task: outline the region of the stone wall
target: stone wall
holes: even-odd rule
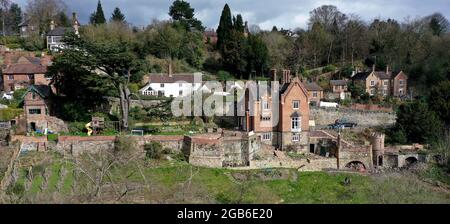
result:
[[[250,167],[253,168],[294,168],[300,171],[321,171],[325,169],[336,169],[337,165],[336,158],[319,158],[321,159],[316,159],[308,160],[304,159],[292,160],[294,159],[279,161],[281,160],[254,160],[250,162]]]
[[[366,127],[371,126],[386,126],[395,124],[396,115],[393,113],[382,112],[364,111],[348,109],[338,108],[311,108],[310,119],[314,119],[317,126],[326,126],[334,123],[338,119],[347,119],[352,122],[356,122],[360,126]]]

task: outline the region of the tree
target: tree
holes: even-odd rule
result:
[[[45,34],[49,29],[49,25],[51,20],[58,21],[58,14],[61,12],[66,12],[67,8],[66,4],[61,0],[29,0],[26,8],[26,12],[30,19],[30,23],[36,26],[39,30],[39,34]]]
[[[122,118],[122,126],[126,131],[128,128],[128,117],[131,98],[131,93],[128,86],[129,78],[135,71],[135,60],[133,54],[131,54],[126,43],[109,41],[110,42],[91,42],[80,38],[73,33],[64,39],[67,47],[62,50],[62,54],[56,56],[54,62],[49,69],[49,73],[52,77],[52,82],[56,86],[58,93],[62,93],[68,97],[73,99],[82,98],[83,102],[87,101],[85,97],[101,97],[107,93],[113,93],[120,98],[120,106]],[[100,94],[97,96],[88,96],[89,93]],[[82,96],[74,96],[74,94],[79,94]]]
[[[2,35],[5,36],[6,36],[6,22],[8,15],[9,8],[11,4],[10,0],[0,0],[1,11],[2,19]]]
[[[444,81],[433,87],[432,88],[430,93],[429,104],[430,110],[434,111],[446,125],[450,125],[450,81]]]
[[[57,24],[63,27],[70,27],[72,25],[68,17],[65,12],[62,11],[58,13],[58,22]]]
[[[121,11],[117,6],[114,10],[112,15],[110,21],[115,22],[126,23],[125,18],[124,13],[123,15]]]
[[[101,2],[100,0],[98,2],[96,11],[92,14],[91,13],[90,19],[90,23],[93,24],[102,24],[106,23],[106,21],[102,7]]]
[[[268,49],[266,45],[260,36],[256,35],[250,34],[248,38],[248,47],[247,56],[246,54],[248,64],[247,65],[247,72],[250,73],[254,71],[262,76],[265,69],[266,69],[268,61],[269,56]]]
[[[227,3],[225,5],[221,15],[218,29],[217,30],[218,41],[217,42],[217,48],[222,51],[225,40],[229,38],[231,34],[231,30],[233,29],[233,25],[231,11]]]
[[[438,13],[434,13],[433,15],[429,16],[429,25],[433,33],[433,35],[439,36],[445,33],[449,30],[450,26],[449,22],[442,14]]]
[[[407,138],[409,143],[431,143],[436,141],[440,136],[443,130],[443,126],[441,121],[434,111],[429,110],[427,104],[421,100],[415,100],[414,102],[406,104],[400,106],[397,113],[397,117],[396,124],[397,130],[400,130],[404,132]]]
[[[199,31],[204,31],[205,28],[203,26],[201,22],[194,17],[194,12],[195,10],[189,5],[191,4],[187,2],[182,0],[177,0],[173,2],[173,3],[170,7],[169,11],[169,15],[171,16],[173,20],[178,22],[187,30],[195,29]]]
[[[9,10],[8,16],[7,29],[8,31],[13,33],[14,34],[19,33],[19,29],[18,25],[22,22],[22,11],[19,5],[15,3],[12,3]]]

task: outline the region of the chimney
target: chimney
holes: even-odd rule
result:
[[[73,12],[72,23],[73,28],[76,35],[79,35],[79,25],[80,25],[77,18],[77,13],[75,12]]]
[[[50,25],[50,30],[54,30],[55,26],[55,24],[53,20],[51,20]]]
[[[271,69],[270,74],[270,76],[271,80],[275,82],[278,81],[277,76],[277,70],[275,69]]]
[[[375,64],[373,64],[372,71],[373,72],[375,72]]]
[[[291,79],[290,81],[290,70],[283,70],[282,81],[281,85],[282,84],[283,85],[287,83],[290,83]]]
[[[169,77],[172,77],[172,68],[171,61],[169,61],[168,66],[168,73]]]
[[[353,69],[351,76],[352,77],[356,75],[356,71],[354,70]]]
[[[386,74],[389,74],[389,65],[387,65],[386,68]]]

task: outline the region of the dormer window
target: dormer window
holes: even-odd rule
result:
[[[299,109],[300,101],[296,100],[294,100],[293,103],[293,109]]]
[[[164,88],[164,84],[162,82],[160,85],[161,88]]]
[[[370,86],[375,86],[375,81],[371,80],[373,81],[370,81]]]
[[[404,80],[399,80],[399,85],[402,86],[403,86],[404,82]]]

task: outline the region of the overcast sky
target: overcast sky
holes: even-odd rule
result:
[[[353,13],[358,15],[366,21],[370,21],[376,18],[393,18],[403,22],[405,18],[414,18],[431,14],[435,12],[440,12],[450,20],[450,0],[335,0],[188,0],[195,9],[196,17],[202,21],[204,25],[210,28],[217,28],[221,11],[225,3],[228,3],[234,15],[239,13],[251,24],[256,24],[265,29],[270,29],[274,26],[292,29],[299,27],[306,28],[309,16],[309,12],[315,8],[325,4],[331,4],[337,6],[339,10],[347,14]],[[154,19],[165,19],[169,18],[167,12],[173,0],[101,0],[106,17],[109,18],[114,8],[119,7],[125,15],[128,22],[138,26],[143,26],[148,24]],[[96,8],[97,0],[65,0],[70,10],[78,12],[80,22],[85,25],[88,21],[89,16]],[[11,0],[17,2],[24,8],[28,0]]]

